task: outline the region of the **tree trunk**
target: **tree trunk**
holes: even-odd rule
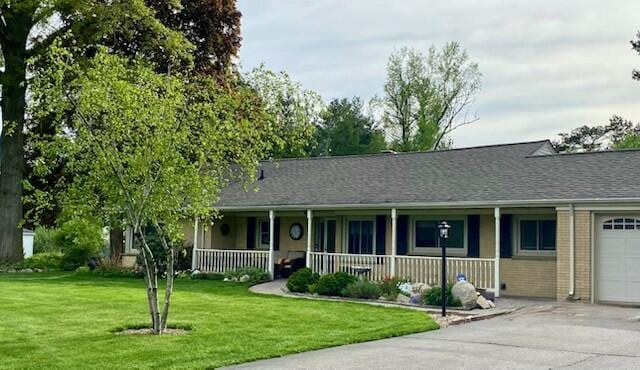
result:
[[[158,303],[157,274],[157,267],[152,252],[148,246],[144,235],[144,231],[139,227],[137,227],[137,232],[141,239],[142,243],[142,250],[145,267],[145,280],[147,287],[147,295],[152,325],[152,331],[154,335],[161,334],[160,315]]]
[[[124,253],[124,230],[119,227],[112,227],[109,234],[110,248],[109,247],[110,255],[110,259],[114,264],[117,263],[122,253]]]
[[[21,50],[20,45],[9,48],[2,46],[5,63],[5,70],[2,77],[2,100],[0,105],[2,110],[2,133],[0,137],[0,261],[18,261],[23,258],[21,221],[23,216],[22,201],[22,184],[24,173],[24,136],[23,132],[25,119],[26,66],[24,46]]]
[[[161,321],[161,329],[162,331],[166,330],[172,292],[173,288],[174,274],[174,259],[175,253],[173,249],[169,248],[168,251],[166,271],[166,286],[164,300],[164,305],[162,310]],[[167,244],[163,237],[163,245],[167,246]]]

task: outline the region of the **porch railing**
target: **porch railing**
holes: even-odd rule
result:
[[[310,266],[313,271],[322,274],[343,271],[356,275],[365,276],[369,279],[379,281],[391,276],[404,277],[408,278],[415,282],[423,282],[432,285],[439,285],[441,274],[441,257],[415,256],[395,256],[395,274],[393,274],[391,264],[394,257],[389,255],[351,254],[312,252]],[[464,274],[467,280],[479,288],[488,289],[495,289],[494,276],[495,260],[484,258],[461,258],[447,257],[447,281],[454,283],[458,274]]]
[[[223,273],[227,271],[242,267],[255,267],[269,271],[268,260],[269,262],[269,251],[243,250],[202,249],[194,249],[195,256],[194,259],[196,269],[205,272],[210,272]]]
[[[384,255],[356,254],[330,253],[311,252],[311,265],[312,270],[321,274],[332,273],[339,271],[343,271],[355,275],[367,276],[370,280],[382,280],[386,277],[391,276],[391,260],[392,256]]]

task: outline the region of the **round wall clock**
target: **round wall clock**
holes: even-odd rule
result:
[[[299,223],[295,223],[290,226],[289,233],[290,237],[294,240],[300,240],[302,237],[304,232],[303,231],[302,225]]]

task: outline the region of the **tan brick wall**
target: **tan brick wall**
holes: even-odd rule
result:
[[[506,284],[506,289],[501,291],[501,295],[514,296],[543,297],[554,298],[556,293],[556,260],[552,258],[516,257],[509,258],[502,258],[500,262],[501,283]],[[493,215],[489,214],[484,214],[480,216],[480,258],[495,258],[495,220]]]
[[[588,211],[575,211],[575,288],[574,297],[589,302],[591,297],[591,213]],[[569,280],[569,257],[570,251],[569,240],[570,220],[568,211],[558,211],[557,249],[557,289],[556,296],[558,300],[565,300],[568,296],[570,287]]]

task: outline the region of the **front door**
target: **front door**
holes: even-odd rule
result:
[[[322,252],[335,253],[336,228],[336,219],[317,219],[315,223],[314,243],[313,247],[315,252]]]

